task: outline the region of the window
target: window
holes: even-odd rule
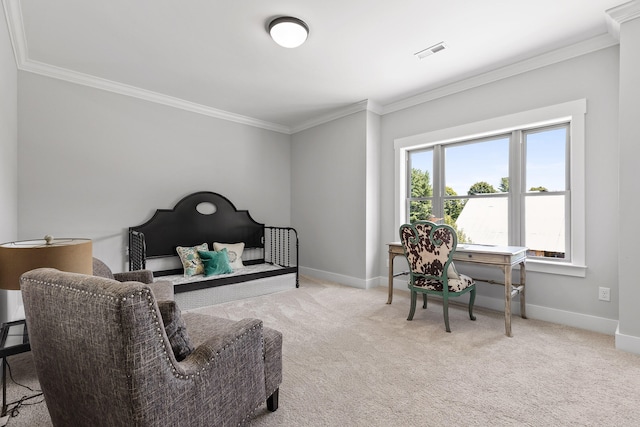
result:
[[[581,100],[459,127],[395,140],[397,174],[396,199],[398,203],[397,224],[435,217],[455,227],[460,242],[494,245],[515,245],[528,247],[528,270],[584,276],[584,115],[586,111],[586,100]]]

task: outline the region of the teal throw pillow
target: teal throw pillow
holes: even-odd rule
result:
[[[208,276],[232,273],[233,269],[230,265],[227,250],[226,248],[219,251],[197,251],[204,265],[204,275]]]

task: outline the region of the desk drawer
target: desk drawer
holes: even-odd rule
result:
[[[477,263],[490,264],[507,265],[511,264],[511,258],[509,255],[499,254],[476,253],[464,252],[460,252],[456,251],[453,257],[455,261]]]

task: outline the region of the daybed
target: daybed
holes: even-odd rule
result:
[[[298,254],[298,239],[296,230],[290,227],[272,227],[256,222],[246,210],[239,210],[225,197],[217,193],[202,191],[186,196],[175,205],[174,209],[158,209],[150,220],[140,225],[129,228],[129,271],[148,269],[153,271],[154,277],[171,281],[174,286],[175,299],[182,309],[191,309],[221,302],[299,287]],[[225,244],[244,243],[244,249],[241,253],[241,268],[234,268],[232,273],[205,277],[201,275],[187,277],[177,254],[176,247],[193,247],[206,243],[212,251],[214,242]]]

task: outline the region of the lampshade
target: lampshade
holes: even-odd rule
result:
[[[294,48],[303,44],[306,40],[309,33],[309,29],[306,23],[297,18],[291,17],[281,17],[273,20],[269,25],[269,33],[274,41],[281,46],[288,48]]]
[[[34,240],[4,243],[0,245],[0,288],[8,290],[20,290],[19,278],[22,274],[33,269],[46,267],[68,272],[73,272],[91,275],[93,272],[92,241],[88,239],[65,238],[55,239],[46,236],[46,240]]]

